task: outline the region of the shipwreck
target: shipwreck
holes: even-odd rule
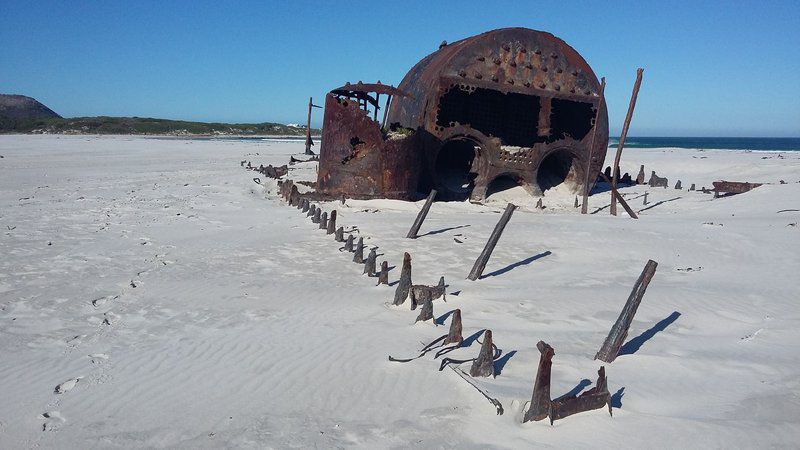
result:
[[[317,184],[317,193],[331,197],[417,199],[424,197],[434,188],[438,191],[437,199],[483,202],[490,194],[519,185],[535,197],[554,187],[563,185],[576,194],[594,185],[596,175],[602,168],[608,143],[608,117],[598,79],[583,57],[565,42],[549,33],[523,28],[507,28],[491,31],[448,44],[443,42],[437,50],[417,63],[396,87],[379,83],[349,83],[326,94]]]

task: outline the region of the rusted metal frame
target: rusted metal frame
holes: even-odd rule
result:
[[[726,181],[715,181],[711,183],[713,184],[714,198],[718,198],[720,193],[725,193],[738,194],[747,192],[762,185],[763,183],[736,182]]]
[[[638,219],[638,215],[632,210],[628,204],[617,190],[613,185],[611,180],[602,172],[599,172],[605,182],[609,184],[612,194],[612,199],[617,198],[620,203],[632,219]]]
[[[417,216],[413,224],[406,237],[410,239],[416,239],[421,226],[425,219],[435,198],[437,191],[433,188],[427,198],[425,203],[420,211]]]
[[[306,140],[305,155],[314,155],[314,151],[311,151],[311,146],[314,146],[313,142],[311,138],[311,126],[310,122],[311,118],[311,112],[313,107],[320,108],[322,107],[313,104],[313,99],[311,96],[309,99],[307,121],[306,136]]]
[[[588,210],[588,201],[590,186],[590,176],[596,135],[598,126],[599,118],[604,102],[605,77],[602,77],[599,93],[599,99],[597,107],[597,112],[595,116],[595,122],[590,140],[588,157],[587,158],[587,165],[585,171],[585,176],[582,201],[581,210],[581,214],[587,214]]]
[[[610,393],[607,386],[607,378],[605,374],[605,369],[601,366],[598,372],[598,379],[594,387],[577,396],[567,396],[550,402],[550,409],[549,416],[551,425],[555,421],[577,413],[598,409],[607,406],[609,414],[613,416],[612,408],[610,400]]]
[[[440,94],[443,94],[451,89],[459,89],[459,85],[462,85],[507,93],[516,93],[544,98],[555,98],[565,100],[569,100],[584,103],[594,103],[598,100],[596,95],[588,95],[580,93],[571,93],[567,91],[556,91],[538,88],[531,85],[529,88],[519,84],[502,84],[495,82],[472,78],[467,79],[451,76],[440,76],[442,86]],[[449,84],[456,84],[453,88],[449,88]]]
[[[515,204],[509,203],[500,219],[496,225],[492,233],[483,250],[476,261],[467,279],[474,281],[480,278],[491,255],[496,245],[500,238],[505,227],[509,221],[513,212],[516,208]]]
[[[643,69],[638,67],[637,71],[637,75],[630,101],[628,109],[616,152],[612,175],[613,177],[612,184],[614,189],[616,189],[619,178],[619,165],[622,152],[636,103],[642,79]],[[616,200],[612,197],[610,212],[613,215],[617,216]]]
[[[392,96],[393,95],[389,94],[388,93],[382,120],[381,124],[381,128],[384,129],[386,128],[386,122]]]
[[[646,290],[655,273],[658,263],[650,259],[646,264],[640,276],[636,282],[626,302],[624,307],[595,358],[608,363],[613,362],[617,356],[627,336],[630,325]]]

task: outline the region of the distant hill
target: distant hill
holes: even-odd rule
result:
[[[104,116],[92,117],[63,118],[33,98],[17,95],[0,94],[0,134],[17,133],[44,134],[117,134],[156,135],[262,135],[299,136],[305,135],[305,128],[274,123],[238,124],[210,123],[135,117],[108,117]],[[321,130],[312,129],[312,134],[319,135]]]
[[[61,116],[33,98],[21,95],[0,94],[0,117],[18,119],[60,118]]]

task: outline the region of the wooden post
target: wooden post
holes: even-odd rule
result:
[[[354,250],[354,236],[351,234],[349,234],[347,239],[345,243],[344,249],[349,252],[353,252]]]
[[[327,212],[323,212],[320,217],[319,225],[319,229],[326,230],[327,230],[327,226],[328,218]]]
[[[494,351],[492,339],[492,334],[491,330],[486,330],[484,333],[484,340],[478,356],[474,361],[470,369],[470,375],[473,377],[483,377],[494,376]]]
[[[369,253],[366,261],[364,269],[363,274],[367,274],[370,278],[376,276],[376,261],[377,257],[376,248],[372,248]]]
[[[463,343],[461,309],[456,309],[452,315],[450,327],[448,334],[443,343],[443,345],[452,344],[458,344],[459,346]]]
[[[345,240],[343,236],[343,227],[339,226],[341,227],[338,227],[335,233],[335,241],[338,242],[344,242]]]
[[[649,283],[652,279],[655,273],[658,263],[650,259],[646,265],[634,286],[624,307],[601,348],[594,358],[609,363],[614,361],[627,336],[628,330]]]
[[[418,237],[417,234],[428,213],[436,195],[438,191],[432,190],[427,198],[425,203],[420,211],[417,216],[413,224],[406,237],[411,239],[415,239]]]
[[[364,247],[363,242],[363,237],[359,237],[359,238],[355,247],[353,262],[360,264],[364,263],[363,251]]]
[[[331,213],[329,218],[327,224],[326,234],[331,235],[329,234],[334,234],[336,230],[336,225],[337,211],[333,210]]]
[[[393,304],[397,306],[402,305],[407,298],[412,285],[411,274],[411,258],[410,254],[406,252],[404,255],[400,279],[395,294]]]
[[[509,221],[513,212],[516,207],[513,203],[509,203],[500,219],[494,229],[485,247],[475,263],[467,279],[474,281],[480,278],[491,255],[506,225]]]
[[[532,397],[528,410],[524,413],[523,423],[533,420],[534,421],[542,420],[548,416],[551,402],[550,393],[552,359],[555,353],[553,348],[544,342],[540,340],[537,344],[537,348],[540,352],[540,359],[534,385]]]
[[[308,106],[307,125],[306,132],[305,155],[315,155],[311,148],[314,144],[311,138],[311,127],[310,125],[311,113],[313,105],[313,98],[310,96]]]
[[[613,177],[612,181],[613,187],[616,190],[619,177],[619,165],[623,148],[637,99],[642,79],[643,69],[639,68],[637,71],[637,75],[633,90],[624,124],[619,141],[613,168]],[[612,197],[610,210],[612,215],[617,215],[616,198]]]
[[[381,264],[381,269],[378,278],[378,285],[382,284],[387,285],[388,285],[388,262],[384,260]]]
[[[432,300],[430,295],[428,295],[423,302],[422,307],[420,313],[414,322],[433,320],[433,311]]]
[[[581,214],[587,214],[588,210],[588,201],[590,181],[594,181],[590,179],[592,163],[593,153],[595,142],[595,138],[601,111],[605,101],[604,98],[605,78],[601,77],[601,84],[599,92],[599,99],[596,116],[589,147],[589,153],[584,186],[581,211]]]

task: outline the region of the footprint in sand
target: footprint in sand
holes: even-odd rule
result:
[[[100,364],[108,360],[109,356],[105,354],[101,353],[97,353],[95,354],[89,354],[88,356],[93,364]]]
[[[115,300],[119,298],[119,295],[115,295],[113,296],[108,296],[102,297],[95,299],[91,302],[94,307],[97,307],[101,306],[109,301],[111,301]]]
[[[42,431],[56,431],[60,428],[59,425],[65,423],[66,419],[63,417],[59,411],[48,411],[41,414],[41,418],[45,418],[45,422],[42,426]]]
[[[104,317],[103,324],[107,325],[111,325],[119,321],[120,317],[120,316],[116,314],[111,311],[107,311],[109,312],[104,313]]]
[[[81,376],[80,377],[74,378],[61,383],[55,387],[54,392],[57,394],[63,394],[73,389],[80,380],[85,377]]]

